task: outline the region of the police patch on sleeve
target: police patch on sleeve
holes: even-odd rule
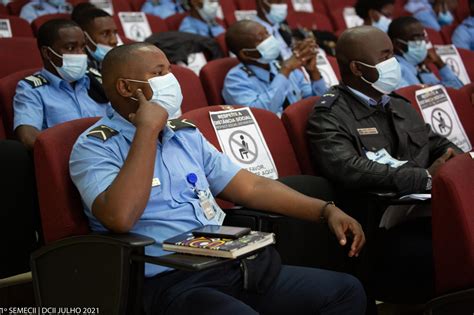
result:
[[[44,85],[48,85],[49,83],[49,81],[40,74],[35,74],[24,78],[22,80],[29,84],[32,88],[36,88],[40,87]]]
[[[104,142],[111,138],[112,137],[118,134],[118,131],[115,130],[105,125],[101,125],[92,129],[88,132],[87,137],[94,137],[99,139],[103,141]]]
[[[197,128],[197,126],[192,122],[186,119],[172,119],[167,122],[167,126],[174,131],[175,131],[186,128]]]

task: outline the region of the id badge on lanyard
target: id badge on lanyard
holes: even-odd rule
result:
[[[191,173],[187,175],[187,180],[193,187],[193,189],[199,199],[199,203],[206,219],[210,221],[216,219],[219,225],[222,225],[226,215],[224,211],[220,208],[212,194],[209,188],[202,190],[196,188],[196,184],[198,179],[196,174]]]

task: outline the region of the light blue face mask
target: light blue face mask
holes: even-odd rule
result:
[[[86,36],[91,43],[96,46],[96,47],[95,51],[92,51],[87,45],[86,47],[88,51],[96,61],[101,62],[102,62],[105,57],[105,56],[113,47],[106,45],[101,44],[97,44],[90,36],[87,32],[84,32]]]
[[[66,4],[65,1],[66,0],[48,0],[48,3],[56,7],[62,6]]]
[[[280,54],[280,46],[278,40],[272,35],[270,35],[258,45],[257,45],[255,49],[243,49],[244,51],[247,50],[256,50],[260,53],[261,57],[261,58],[255,60],[258,62],[263,64],[267,64],[276,59],[277,59]]]
[[[393,20],[386,17],[386,16],[382,14],[377,22],[372,22],[372,26],[373,26],[381,30],[386,33],[388,30],[389,26],[392,21]]]
[[[411,64],[415,66],[419,64],[425,60],[428,53],[426,40],[408,41],[408,42],[400,39],[396,39],[400,42],[408,46],[408,51],[403,53],[403,57]]]
[[[369,84],[376,90],[383,94],[389,94],[397,88],[400,83],[401,79],[401,71],[400,66],[398,62],[395,57],[393,57],[379,63],[374,66],[359,61],[355,61],[367,67],[374,68],[377,70],[379,76],[376,82],[371,82],[366,79],[361,75],[361,79],[365,82]]]
[[[285,21],[285,20],[287,16],[288,7],[286,3],[284,4],[271,4],[266,1],[264,1],[270,8],[269,12],[265,13],[265,15],[268,21],[269,21],[273,24],[279,24]]]
[[[454,20],[454,18],[451,12],[449,11],[445,11],[447,12],[439,12],[438,17],[438,21],[441,26],[446,25],[450,25]]]

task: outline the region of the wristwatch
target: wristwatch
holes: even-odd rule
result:
[[[426,187],[426,191],[430,191],[432,188],[432,177],[428,170],[426,170],[427,178]]]

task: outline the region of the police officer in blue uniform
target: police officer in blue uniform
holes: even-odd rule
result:
[[[364,20],[364,25],[370,25],[376,27],[382,31],[387,32],[389,26],[392,20],[393,13],[394,7],[394,0],[358,0],[355,5],[355,9],[358,16]]]
[[[253,18],[255,21],[264,26],[269,34],[273,35],[279,44],[280,50],[280,57],[285,60],[291,57],[292,53],[292,35],[291,30],[287,24],[286,19],[288,11],[288,6],[285,0],[256,0],[257,10],[257,16]]]
[[[180,24],[179,31],[184,32],[192,33],[213,38],[223,33],[225,30],[216,20],[217,13],[219,8],[219,2],[216,0],[189,0],[190,8],[190,15],[185,17]]]
[[[38,32],[37,42],[42,56],[44,67],[41,71],[25,78],[18,83],[13,103],[14,109],[14,127],[15,133],[19,140],[25,144],[28,148],[32,148],[39,132],[53,126],[70,120],[87,117],[104,116],[110,106],[101,86],[101,76],[96,70],[87,68],[87,56],[85,52],[85,41],[83,32],[75,22],[68,20],[51,20],[42,25]]]
[[[320,95],[326,91],[326,84],[316,65],[316,45],[313,39],[305,40],[295,47],[295,52],[292,57],[280,63],[276,61],[280,51],[278,42],[273,35],[269,34],[265,28],[256,22],[248,20],[244,20],[231,25],[226,34],[226,41],[229,48],[242,62],[230,70],[225,79],[222,94],[226,103],[243,105],[265,109],[280,115],[287,106],[309,96]],[[301,69],[303,66],[309,75],[308,79]]]
[[[401,17],[394,20],[389,27],[388,34],[392,41],[396,58],[400,64],[402,77],[398,88],[416,84],[430,84],[428,85],[442,84],[447,87],[458,89],[464,85],[453,72],[449,66],[445,64],[433,48],[428,49],[423,25],[416,19],[412,17]],[[425,63],[433,63],[438,69],[441,80],[436,77],[434,73],[429,70]]]
[[[474,0],[469,0],[470,10],[470,16],[468,17],[457,27],[452,36],[452,42],[456,47],[465,49],[470,50],[474,50]]]
[[[180,0],[147,0],[142,6],[141,10],[147,14],[158,16],[164,19],[175,14],[185,12],[181,4]]]
[[[357,255],[364,242],[364,236],[359,224],[331,203],[302,195],[275,181],[260,177],[241,169],[216,150],[190,122],[178,120],[167,121],[168,115],[180,107],[179,85],[170,72],[170,64],[161,50],[148,43],[137,43],[114,48],[105,58],[103,64],[104,88],[113,105],[113,110],[81,135],[73,147],[70,160],[70,174],[83,200],[92,231],[136,232],[154,238],[157,243],[145,251],[150,255],[163,255],[162,240],[206,224],[222,224],[223,216],[214,199],[214,195],[248,207],[265,210],[315,221],[324,216],[342,244],[346,243],[346,234],[351,232],[354,236],[349,256]],[[240,314],[275,313],[364,314],[365,296],[359,282],[349,275],[316,269],[286,266],[279,267],[260,294],[244,290],[241,271],[238,260],[229,265],[191,274],[187,272],[146,264],[145,275],[144,305],[147,314]],[[260,276],[265,277],[266,270],[261,270]],[[278,261],[270,261],[269,269]]]
[[[64,0],[33,0],[23,6],[20,13],[20,17],[26,20],[30,23],[37,18],[44,15],[48,14],[67,13],[71,13],[72,7],[69,3]]]
[[[425,27],[440,31],[442,26],[452,24],[454,20],[454,17],[452,13],[457,7],[457,0],[435,0],[433,5],[427,0],[408,0],[405,6],[405,10],[411,13],[413,17],[420,21]]]
[[[86,43],[86,50],[89,60],[89,67],[99,70],[101,69],[101,63],[108,51],[109,51],[118,44],[118,33],[116,24],[113,18],[105,11],[94,7],[92,8],[81,10],[80,14],[72,14],[74,20],[81,28],[84,32]]]

